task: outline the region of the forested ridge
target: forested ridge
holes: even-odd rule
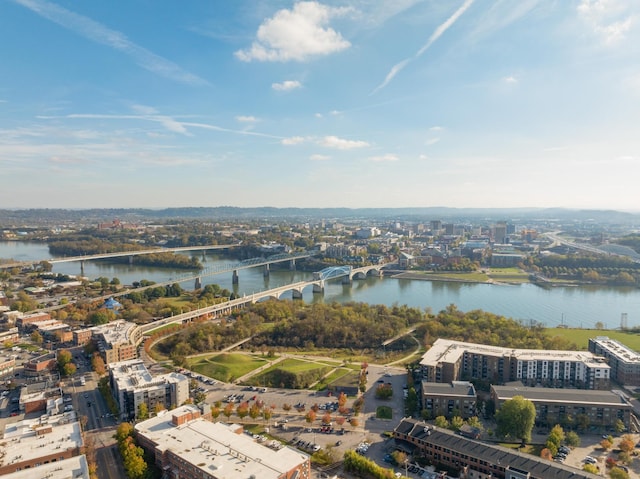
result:
[[[253,349],[292,348],[302,350],[333,348],[347,349],[374,350],[381,348],[382,343],[411,328],[416,328],[415,334],[426,347],[439,338],[443,338],[496,346],[531,349],[547,349],[568,350],[577,349],[575,343],[559,337],[549,337],[544,327],[540,325],[525,325],[515,320],[480,310],[465,312],[459,311],[454,304],[435,315],[416,308],[401,306],[370,305],[365,303],[329,304],[306,304],[294,301],[279,301],[273,300],[256,304],[236,314],[234,319],[223,324],[203,323],[184,330],[160,343],[159,350],[166,355],[177,359],[192,354],[219,350],[245,338],[255,336],[244,346]],[[270,327],[265,327],[265,323],[275,323]]]

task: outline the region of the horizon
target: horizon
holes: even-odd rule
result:
[[[379,2],[374,0],[237,2],[165,2],[163,8],[124,1],[76,3],[44,0],[11,0],[0,4],[5,75],[0,82],[0,204],[6,209],[113,209],[213,208],[230,202],[238,208],[420,208],[495,209],[560,209],[639,212],[636,189],[640,171],[640,72],[640,12],[632,0],[546,2],[539,0],[481,2],[475,0]]]

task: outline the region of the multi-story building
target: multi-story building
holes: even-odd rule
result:
[[[19,335],[17,326],[6,330],[0,332],[0,344],[4,344],[8,342],[14,342],[14,343],[19,340]]]
[[[106,324],[92,328],[92,339],[104,361],[107,364],[135,359],[137,356],[137,341],[141,333],[138,327],[133,323],[122,320],[117,320]]]
[[[611,391],[595,390],[581,391],[577,395],[575,390],[516,386],[501,386],[491,385],[491,398],[498,410],[504,402],[511,399],[515,396],[521,396],[533,403],[536,409],[536,425],[552,426],[556,424],[566,425],[570,424],[586,426],[598,426],[607,430],[614,427],[617,420],[621,420],[627,429],[630,430],[630,418],[633,408],[628,399],[617,393]]]
[[[0,357],[0,378],[13,373],[15,366],[15,358],[11,357]]]
[[[424,380],[429,382],[448,383],[452,381],[476,379],[487,381],[494,384],[502,384],[512,381],[520,381],[527,386],[574,387],[588,389],[609,389],[610,368],[605,359],[588,352],[578,351],[533,350],[508,348],[482,345],[444,339],[438,339],[423,356],[420,363]]]
[[[52,352],[30,359],[24,363],[23,362],[24,375],[28,377],[34,377],[43,375],[49,373],[56,367],[57,362],[56,353]]]
[[[602,336],[589,339],[588,347],[591,352],[605,357],[611,369],[611,379],[623,385],[640,386],[640,354],[616,340]]]
[[[32,469],[41,466],[62,461],[80,455],[83,444],[80,425],[78,422],[68,422],[68,418],[60,416],[44,419],[40,418],[24,420],[20,422],[5,425],[2,450],[4,454],[0,460],[0,476],[31,468],[31,477],[46,477],[41,471]]]
[[[22,329],[26,328],[29,324],[45,320],[50,320],[51,318],[50,314],[45,312],[39,312],[31,314],[19,316],[16,320],[16,324],[18,328]]]
[[[176,372],[153,377],[148,371],[141,360],[137,359],[117,363],[113,363],[108,366],[111,386],[115,398],[119,406],[120,416],[123,421],[136,419],[139,414],[141,404],[145,404],[150,413],[160,407],[167,409],[182,405],[189,397],[188,377]]]
[[[84,454],[79,456],[74,456],[70,458],[41,464],[36,470],[29,468],[3,475],[3,479],[34,479],[34,477],[49,479],[90,479],[88,463]]]
[[[450,383],[438,383],[423,381],[421,385],[421,391],[422,409],[428,411],[432,418],[442,415],[448,418],[455,416],[461,417],[465,419],[476,415],[476,406],[477,398],[475,389],[472,383],[464,381],[454,381]]]
[[[135,429],[138,443],[155,456],[155,463],[164,473],[164,477],[172,479],[230,479],[241,478],[278,479],[307,479],[311,478],[310,460],[309,456],[301,452],[274,442],[272,447],[258,443],[251,436],[243,434],[242,426],[213,423],[200,417],[200,412],[194,405],[187,405],[171,411],[163,411],[153,418],[136,424]]]
[[[601,477],[566,465],[499,446],[489,445],[427,424],[411,418],[404,418],[393,432],[396,445],[410,453],[418,454],[425,457],[434,464],[460,471],[461,476],[470,479],[579,479],[596,479]]]

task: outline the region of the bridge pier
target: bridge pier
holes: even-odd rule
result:
[[[202,288],[202,282],[201,277],[196,277],[195,280],[194,289],[196,289],[197,290]]]
[[[84,276],[85,272],[84,274],[84,260],[81,260],[80,263],[80,272],[81,276]]]
[[[344,285],[351,285],[352,283],[352,277],[351,275],[347,275],[342,277],[341,283]]]
[[[129,265],[132,265],[134,261],[134,257],[132,255],[128,257]]]
[[[238,272],[237,270],[233,270],[232,277],[232,284],[239,284],[239,279]]]
[[[263,272],[263,276],[268,279],[270,272],[269,264],[265,264],[264,267]]]
[[[314,283],[313,286],[313,293],[316,294],[324,294],[324,281],[320,281],[319,283]]]
[[[297,299],[302,300],[303,298],[302,291],[294,290],[292,292],[292,299],[296,300]]]
[[[295,271],[296,269],[296,264],[295,259],[292,259],[289,264],[289,268],[291,271]]]

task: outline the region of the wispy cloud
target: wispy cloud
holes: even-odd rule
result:
[[[469,7],[473,4],[474,0],[465,0],[463,4],[444,22],[437,27],[427,41],[418,51],[413,57],[404,60],[394,65],[386,76],[383,82],[374,89],[372,95],[389,84],[393,78],[411,62],[418,58],[434,44],[458,19]]]
[[[372,156],[368,158],[369,161],[376,162],[394,162],[399,161],[399,157],[397,155],[393,154],[384,154],[386,155],[378,156]]]
[[[78,14],[46,0],[12,0],[37,14],[91,41],[108,46],[129,56],[140,66],[154,73],[178,82],[193,85],[201,85],[208,83],[198,76],[184,70],[174,63],[136,44],[127,38],[123,33],[109,28],[85,16]]]
[[[295,80],[285,80],[285,81],[278,83],[273,83],[272,85],[272,89],[278,91],[288,91],[300,88],[302,87],[302,85],[299,81]]]
[[[236,116],[235,118],[238,122],[245,123],[255,123],[259,121],[256,117],[252,116],[245,116],[239,115],[241,116]]]
[[[314,154],[310,156],[309,159],[313,161],[326,161],[330,159],[331,159],[331,157],[327,155],[318,154]]]
[[[502,80],[504,83],[511,84],[517,84],[519,81],[517,77],[513,75],[508,75],[510,76],[503,77]]]
[[[292,136],[281,140],[281,144],[288,146],[297,145],[305,143],[310,143],[327,148],[342,150],[348,150],[367,147],[370,146],[368,142],[359,140],[352,140],[336,137],[338,136],[326,136],[321,138],[315,137]]]
[[[425,141],[425,145],[430,146],[431,146],[439,142],[441,138],[437,137],[433,137],[435,138],[430,138]]]
[[[286,146],[297,145],[305,142],[305,138],[300,136],[293,136],[295,137],[291,137],[285,138],[281,140],[281,144]]]
[[[334,136],[325,136],[319,143],[320,145],[328,148],[332,148],[342,150],[348,150],[352,149],[363,148],[369,146],[368,142],[357,140],[349,140],[341,138]]]
[[[253,60],[262,61],[305,61],[313,57],[326,55],[340,51],[350,47],[350,43],[343,38],[341,34],[328,26],[330,20],[335,17],[343,16],[352,10],[348,7],[331,7],[323,5],[315,1],[303,1],[294,4],[291,10],[283,9],[276,12],[273,17],[266,19],[259,27],[256,35],[256,39],[248,49],[236,51],[235,56],[242,61],[249,62]]]
[[[579,14],[596,35],[602,38],[604,44],[611,46],[616,44],[622,41],[637,20],[637,14],[633,13],[631,2],[616,0],[582,0],[580,4],[577,8]]]

